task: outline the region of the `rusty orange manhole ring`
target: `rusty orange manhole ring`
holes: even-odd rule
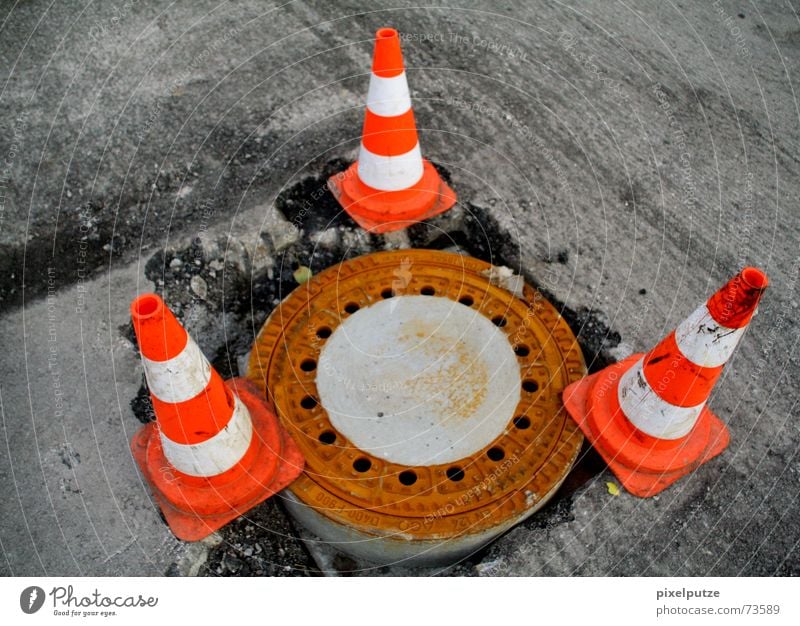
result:
[[[368,255],[343,262],[320,273],[290,294],[273,312],[255,340],[247,376],[267,394],[306,458],[306,472],[289,488],[289,508],[309,529],[344,550],[374,562],[391,562],[413,557],[420,562],[449,560],[475,549],[540,508],[562,483],[576,458],[584,437],[563,410],[561,391],[586,373],[583,357],[572,332],[554,307],[526,284],[521,298],[495,283],[492,265],[470,257],[429,250],[399,250]]]

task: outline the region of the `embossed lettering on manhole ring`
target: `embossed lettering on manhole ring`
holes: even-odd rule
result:
[[[306,457],[306,471],[290,489],[296,501],[314,508],[321,521],[344,524],[369,536],[399,536],[404,539],[439,540],[503,530],[538,509],[560,485],[577,456],[583,437],[563,410],[560,397],[564,387],[585,375],[585,366],[574,336],[559,314],[540,294],[526,285],[523,300],[489,281],[491,266],[474,258],[428,250],[402,250],[367,255],[327,269],[290,294],[273,312],[256,338],[247,376],[267,393]],[[403,364],[413,364],[422,371],[403,372]]]

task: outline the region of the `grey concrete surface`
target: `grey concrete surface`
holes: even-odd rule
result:
[[[598,2],[588,3],[370,2],[110,2],[6,3],[0,11],[0,301],[2,445],[0,468],[0,573],[17,575],[309,573],[314,562],[276,506],[200,545],[186,547],[165,530],[128,453],[128,442],[140,423],[131,403],[141,388],[141,369],[127,329],[127,304],[138,291],[157,287],[199,333],[200,344],[218,361],[235,362],[290,280],[281,252],[299,263],[317,242],[336,240],[319,262],[398,243],[364,239],[343,219],[324,237],[326,217],[282,220],[298,183],[317,180],[333,159],[352,159],[357,145],[374,29],[389,24],[401,30],[423,152],[450,173],[462,210],[476,211],[503,236],[486,239],[502,258],[515,257],[526,275],[571,310],[592,309],[623,341],[610,354],[647,350],[744,264],[757,264],[769,274],[772,284],[746,337],[716,388],[710,405],[730,426],[732,442],[725,454],[661,496],[646,500],[608,494],[605,470],[449,573],[480,575],[760,575],[800,573],[798,513],[798,347],[800,208],[800,114],[794,81],[800,62],[800,18],[793,2]],[[195,236],[203,239],[201,269],[212,295],[202,302],[189,291],[194,269],[170,272],[174,256],[188,256]],[[208,267],[219,255],[224,270],[212,277]]]

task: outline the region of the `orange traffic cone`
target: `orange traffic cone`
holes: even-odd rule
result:
[[[158,295],[144,294],[131,303],[131,313],[157,421],[142,428],[132,440],[132,451],[173,533],[181,539],[192,541],[202,539],[291,483],[302,472],[304,461],[297,446],[253,387],[242,378],[224,382]]]
[[[767,275],[749,266],[732,279],[646,355],[637,354],[567,387],[563,394],[566,409],[627,490],[640,497],[653,496],[723,451],[729,443],[729,434],[725,424],[708,409],[707,400],[723,368],[742,336],[768,283]]]
[[[455,193],[441,178],[431,163],[422,158],[403,62],[398,32],[391,28],[381,28],[376,33],[374,56],[367,100],[367,105],[358,160],[345,171],[330,178],[328,184],[333,194],[342,206],[361,227],[376,233],[399,230],[445,211],[453,206],[456,200]]]

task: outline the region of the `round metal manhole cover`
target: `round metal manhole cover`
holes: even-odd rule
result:
[[[574,335],[555,309],[537,292],[526,285],[522,299],[490,281],[492,266],[474,258],[428,250],[399,250],[358,257],[325,270],[291,293],[273,312],[256,339],[247,376],[265,392],[306,457],[306,471],[290,488],[293,501],[313,509],[317,534],[342,527],[354,532],[362,545],[359,555],[379,562],[405,556],[404,545],[450,543],[454,548],[481,544],[538,509],[556,490],[575,461],[583,436],[562,408],[561,393],[568,384],[585,376],[585,365]],[[345,533],[352,548],[353,535]]]
[[[321,405],[335,430],[361,450],[389,462],[413,466],[429,466],[458,460],[475,454],[503,433],[519,404],[521,385],[520,369],[510,342],[505,334],[476,310],[449,299],[421,296],[396,296],[361,309],[343,322],[333,333],[321,350],[316,380]]]

